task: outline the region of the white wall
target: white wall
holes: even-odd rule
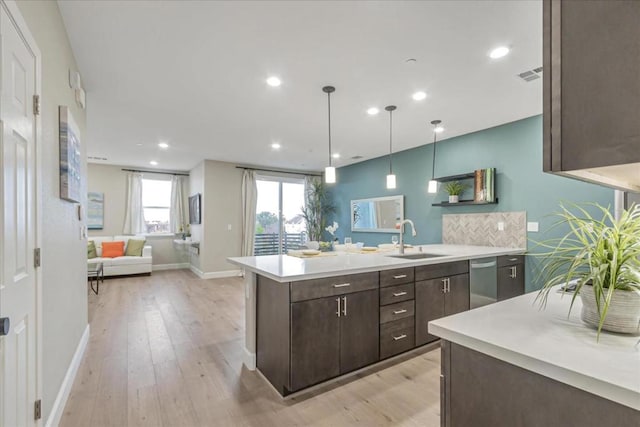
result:
[[[42,54],[41,133],[42,198],[39,202],[43,214],[42,247],[42,282],[43,366],[43,419],[47,419],[78,344],[87,324],[86,241],[80,238],[80,230],[83,225],[76,217],[77,205],[60,199],[59,192],[58,105],[68,106],[80,130],[82,146],[83,169],[86,173],[86,114],[76,106],[72,89],[68,86],[68,71],[77,67],[57,4],[53,1],[22,1],[17,4]],[[86,195],[86,179],[81,193]]]
[[[104,193],[104,228],[100,230],[89,230],[89,236],[106,236],[121,235],[123,231],[126,199],[126,178],[127,172],[123,171],[121,166],[95,164],[91,163],[88,167],[88,191]],[[175,248],[173,242],[176,237],[172,236],[147,236],[147,243],[153,247],[153,266],[188,263],[188,252]],[[185,177],[183,189],[185,212],[185,219],[188,220],[187,199],[189,178]],[[159,174],[148,174],[143,175],[157,179],[171,179],[171,175]]]
[[[200,255],[191,257],[192,266],[205,274],[216,275],[232,274],[238,269],[226,261],[226,257],[240,256],[241,246],[241,226],[242,222],[241,203],[241,192],[242,170],[237,168],[233,164],[209,160],[205,160],[190,171],[190,195],[197,193],[202,193],[202,224],[198,226],[192,226],[193,241],[200,241]]]

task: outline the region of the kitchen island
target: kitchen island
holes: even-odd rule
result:
[[[469,260],[491,256],[502,257],[523,253],[525,249],[450,245],[425,245],[407,250],[407,255],[432,254],[428,259],[394,258],[395,253],[388,252],[367,254],[342,252],[314,258],[301,258],[284,255],[232,258],[228,260],[245,270],[246,321],[245,364],[250,370],[257,368],[283,396],[384,360],[436,340],[427,330],[427,321],[469,309]]]
[[[429,323],[429,331],[442,339],[441,414],[442,426],[493,426],[498,425],[521,426],[639,426],[640,420],[640,337],[602,332],[598,343],[595,331],[580,320],[581,300],[577,298],[570,316],[567,316],[572,295],[552,290],[545,309],[541,310],[535,299],[538,293],[532,293],[463,313],[435,320]]]

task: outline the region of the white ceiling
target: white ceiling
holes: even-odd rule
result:
[[[204,158],[238,163],[302,170],[321,170],[328,161],[327,132],[327,99],[321,88],[329,83],[337,88],[332,97],[333,147],[341,156],[336,166],[352,163],[351,156],[378,157],[388,151],[388,115],[382,108],[390,103],[399,106],[394,115],[394,152],[431,142],[431,119],[441,119],[446,130],[440,138],[449,138],[542,113],[542,79],[527,83],[515,76],[519,73],[542,65],[542,1],[431,1],[415,2],[393,1],[300,1],[216,2],[72,1],[58,0],[87,93],[88,155],[108,158],[105,163],[149,168],[149,160],[157,160],[161,169],[189,170]],[[505,58],[491,61],[487,52],[499,45],[509,45],[513,51]],[[267,86],[264,79],[275,74],[284,82],[278,89]],[[428,93],[427,99],[416,103],[410,95],[418,89]],[[378,106],[382,112],[377,116],[366,115],[367,107]],[[156,143],[167,141],[171,149],[161,152]],[[276,140],[283,148],[275,153],[269,146]],[[418,59],[415,63],[405,63],[408,58]]]

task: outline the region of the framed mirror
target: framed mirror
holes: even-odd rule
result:
[[[403,203],[404,197],[401,195],[395,196],[383,197],[355,200],[351,200],[351,232],[358,232],[399,233],[395,227],[397,223],[404,219],[404,208]]]

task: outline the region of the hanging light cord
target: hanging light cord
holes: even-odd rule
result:
[[[432,180],[436,179],[435,178],[435,166],[436,152],[436,148],[437,134],[435,131],[435,129],[437,125],[434,125],[434,134],[433,151],[432,170]]]
[[[392,111],[389,111],[390,115],[390,129],[389,127],[390,135],[390,139],[389,137],[390,142],[389,161],[389,173],[391,176],[392,172]]]
[[[329,150],[329,165],[331,168],[332,164],[332,158],[331,137],[331,106],[330,99],[331,93],[327,91],[328,99],[328,130]]]

